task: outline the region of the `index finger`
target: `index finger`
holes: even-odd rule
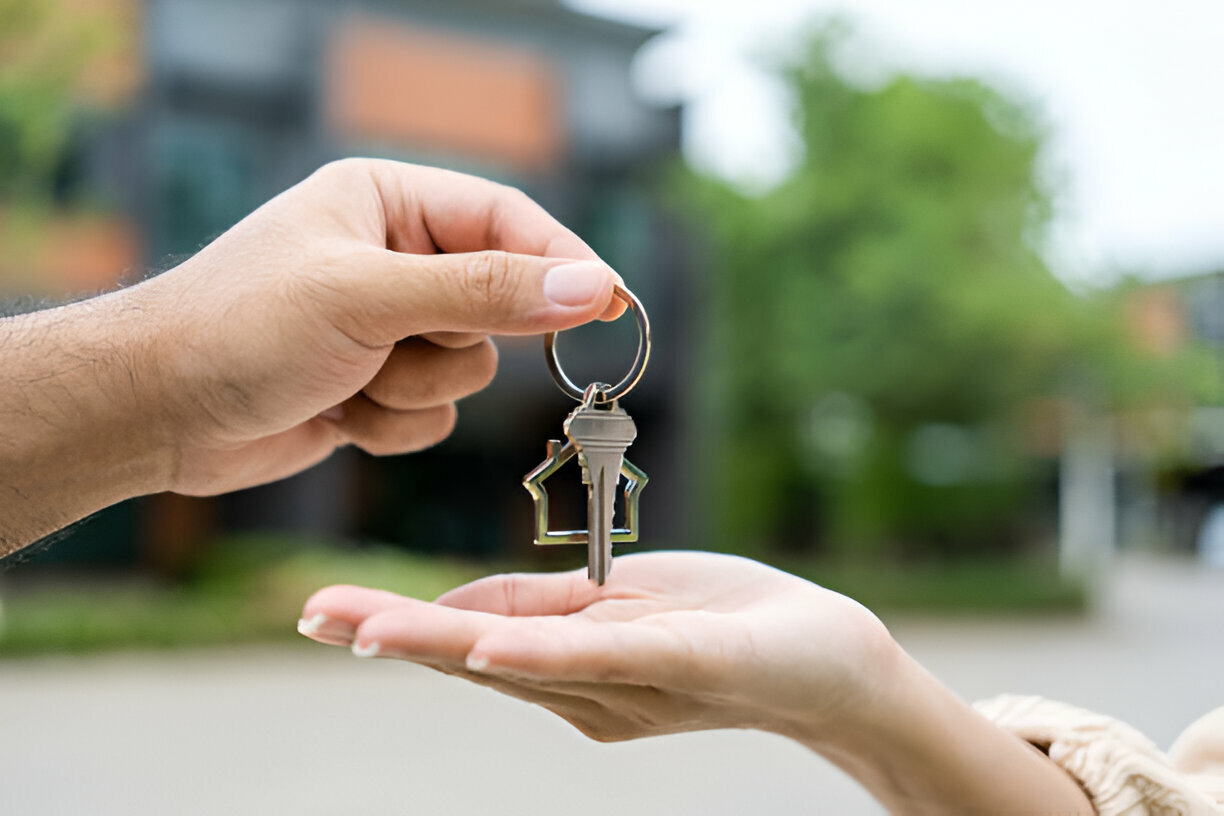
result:
[[[436,599],[435,603],[454,608],[516,617],[568,615],[586,608],[603,597],[602,589],[587,579],[585,568],[569,572],[534,574],[504,574],[485,577],[451,590]]]
[[[386,160],[372,160],[373,177],[383,208],[388,250],[421,254],[478,252],[493,250],[544,257],[583,260],[602,260],[585,242],[554,218],[541,206],[520,190],[482,178],[446,170]],[[614,319],[624,311],[626,305],[614,298],[601,318]]]

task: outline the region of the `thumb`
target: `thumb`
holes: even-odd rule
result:
[[[532,334],[569,328],[593,320],[608,310],[619,275],[599,260],[570,260],[494,251],[425,255],[375,250],[371,259],[362,258],[356,280],[343,290],[352,300],[341,307],[343,322],[362,323],[350,327],[370,345],[385,345],[411,335],[442,331],[505,334]]]

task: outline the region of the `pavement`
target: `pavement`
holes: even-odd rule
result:
[[[343,651],[305,643],[297,647],[120,654],[0,661],[0,814],[124,814],[446,814],[700,816],[883,813],[882,809],[835,768],[783,738],[749,732],[717,732],[673,736],[612,745],[594,744],[542,709],[404,663],[356,660]],[[1118,562],[1102,585],[1098,609],[1086,619],[885,620],[904,647],[966,699],[1008,692],[1044,694],[1125,719],[1165,748],[1187,723],[1224,701],[1224,570],[1207,571],[1188,562],[1131,557]]]

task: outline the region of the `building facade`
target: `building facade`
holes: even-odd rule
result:
[[[110,202],[112,229],[130,237],[108,257],[116,279],[172,267],[266,200],[332,159],[354,155],[385,157],[471,172],[520,187],[587,240],[618,269],[648,307],[655,329],[655,355],[641,387],[626,403],[642,430],[633,456],[653,477],[641,510],[652,541],[682,544],[687,534],[682,464],[687,443],[681,415],[690,349],[686,348],[684,243],[658,203],[659,172],[678,156],[680,111],[646,105],[633,94],[630,65],[639,48],[658,32],[586,16],[551,0],[356,0],[342,4],[320,0],[111,0],[134,36],[132,86],[103,118],[80,131],[73,144],[73,183]],[[382,460],[343,450],[321,466],[284,482],[216,499],[151,496],[112,510],[75,534],[82,541],[61,551],[112,551],[117,561],[137,560],[174,574],[211,538],[233,532],[273,530],[326,537],[370,538],[448,552],[516,558],[530,541],[530,500],[518,481],[544,454],[545,439],[557,436],[570,403],[549,381],[539,337],[500,340],[501,370],[489,390],[462,402],[456,435],[434,451]],[[579,376],[610,380],[628,367],[636,340],[628,320],[581,331],[564,338],[565,363]],[[105,271],[93,271],[90,283],[105,284]]]

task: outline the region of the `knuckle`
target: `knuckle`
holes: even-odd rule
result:
[[[454,403],[447,403],[436,411],[437,417],[428,445],[436,444],[447,438],[453,431],[457,422],[457,410]]]
[[[502,186],[504,193],[510,204],[519,206],[526,205],[536,206],[536,202],[525,192],[521,189],[512,185],[503,184]]]
[[[584,735],[597,742],[607,744],[626,741],[635,736],[622,728],[610,723],[597,723],[584,720],[580,721],[571,720],[572,724],[580,730]]]
[[[388,382],[389,378],[382,371],[362,389],[362,393],[365,397],[378,406],[384,408],[394,409],[399,395],[399,389]]]
[[[314,190],[315,195],[325,196],[331,199],[340,196],[364,203],[368,203],[368,186],[372,181],[375,185],[379,174],[377,160],[366,158],[348,157],[331,161],[318,167],[303,183]]]
[[[346,157],[326,162],[315,171],[315,175],[325,178],[338,177],[349,177],[358,173],[368,172],[370,160],[356,157]]]
[[[608,740],[603,739],[603,730],[598,725],[582,717],[563,713],[561,716],[585,736],[597,742],[605,742]]]
[[[389,444],[388,440],[380,438],[376,436],[367,436],[355,440],[355,445],[370,455],[378,457],[392,455],[401,452],[396,446]]]
[[[491,384],[496,374],[499,360],[499,354],[496,346],[491,340],[487,339],[479,345],[474,364],[474,379],[479,385],[479,389]]]
[[[518,282],[512,268],[509,254],[491,249],[471,254],[466,262],[463,277],[466,298],[472,309],[473,314],[486,314],[490,307],[496,307],[510,302],[516,294]]]
[[[409,417],[402,417],[370,429],[356,438],[355,443],[362,449],[373,456],[386,456],[422,450],[437,444],[447,438],[453,430],[457,419],[457,412],[453,402],[442,406],[415,413]]]
[[[431,404],[431,397],[442,390],[439,381],[440,373],[431,366],[411,366],[397,361],[384,367],[363,390],[371,400],[383,407],[393,410],[412,410],[427,407]]]
[[[517,607],[516,599],[518,592],[519,577],[515,575],[508,575],[503,581],[501,586],[503,597],[503,601],[506,614],[511,615],[515,614]]]

